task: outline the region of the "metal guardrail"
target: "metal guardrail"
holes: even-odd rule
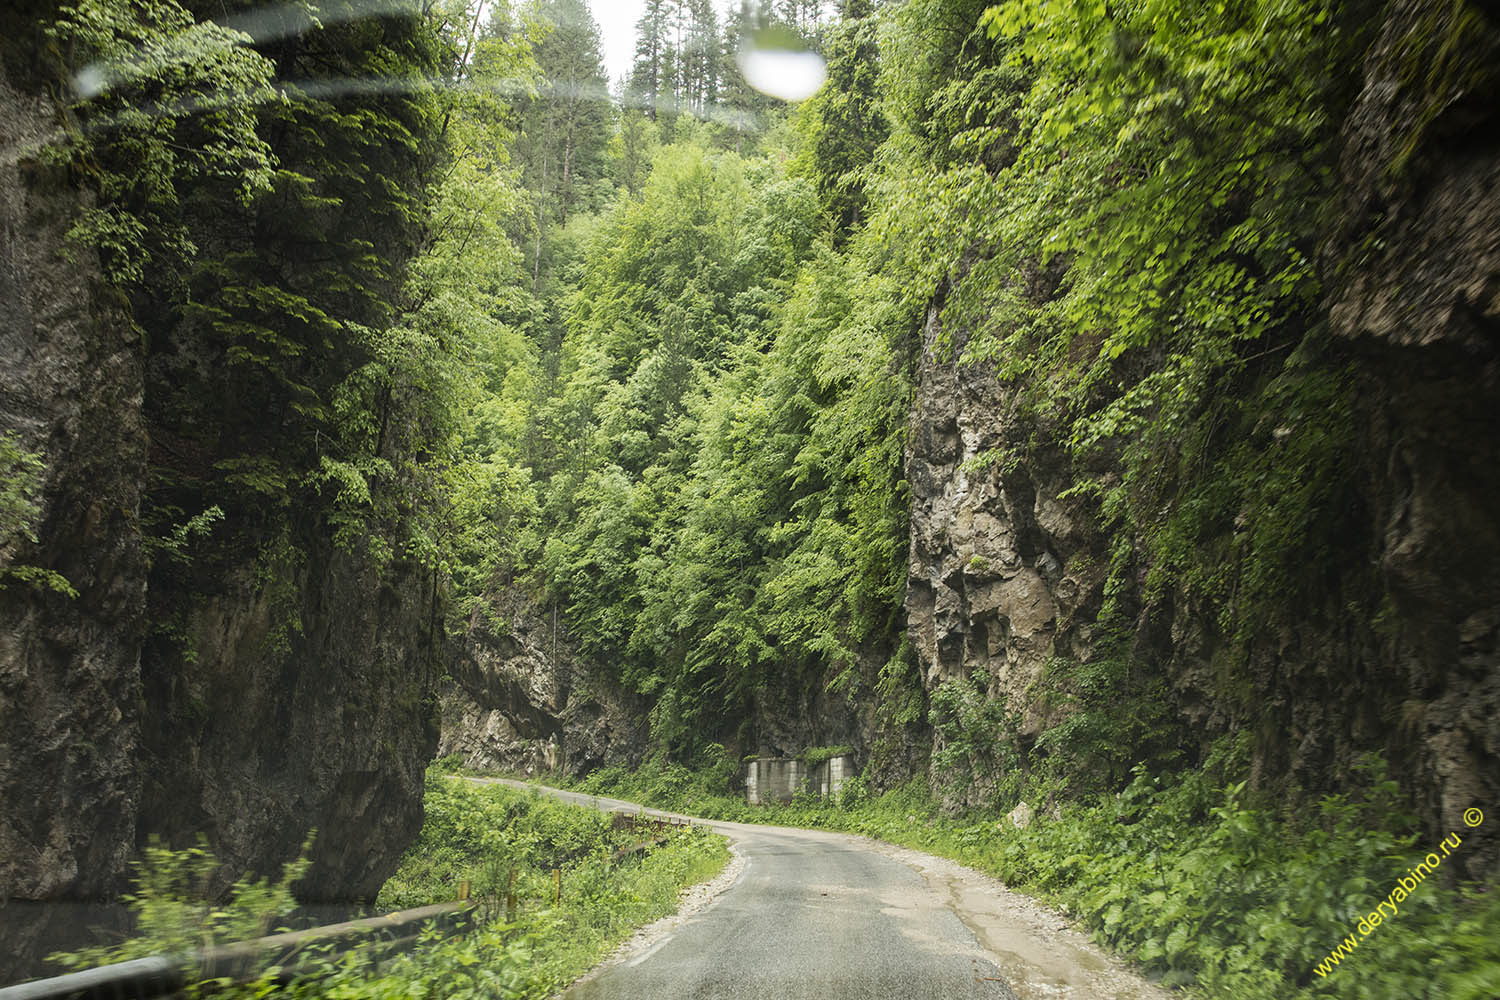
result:
[[[648,830],[660,834],[679,829],[689,829],[695,825],[691,819],[670,814],[654,814],[643,812],[633,812],[625,810],[616,810],[611,814],[612,829],[633,831]]]
[[[393,951],[415,942],[424,928],[432,924],[445,925],[455,933],[464,926],[464,919],[475,907],[474,901],[462,900],[270,936],[178,956],[155,956],[0,988],[0,1000],[140,1000],[171,996],[196,983],[218,979],[242,983],[256,980],[272,969],[280,968],[277,978],[284,982],[298,978],[297,959],[312,948],[328,945],[343,951],[374,945]]]
[[[465,919],[486,903],[470,899],[467,881],[460,888],[461,900],[378,916],[285,933],[180,955],[159,955],[0,988],[0,1000],[148,1000],[180,994],[193,985],[217,980],[240,984],[255,981],[276,970],[272,978],[283,984],[313,974],[308,957],[326,957],[330,951],[344,953],[360,948],[379,948],[383,956],[415,945],[424,928],[431,924],[446,925],[453,935],[462,930]],[[612,829],[634,833],[643,838],[614,853],[615,863],[665,843],[671,831],[691,828],[696,825],[686,817],[619,810],[612,814]],[[508,890],[492,903],[504,900],[506,920],[516,919],[515,878],[518,870],[512,868]],[[559,869],[552,869],[555,906],[563,894]]]
[[[628,857],[647,852],[651,849],[666,844],[670,831],[692,829],[695,825],[690,819],[669,814],[655,814],[617,810],[612,813],[612,829],[619,831],[629,831],[638,835],[645,834],[649,835],[614,852],[610,861],[617,863]]]

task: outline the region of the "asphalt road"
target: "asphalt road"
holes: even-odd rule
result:
[[[564,993],[566,1000],[867,1000],[958,1000],[962,998],[1016,1000],[1001,971],[953,906],[953,899],[914,868],[845,835],[774,827],[710,822],[710,826],[731,838],[747,862],[739,878],[710,904],[642,954],[603,970]],[[562,799],[605,809],[639,809],[617,800],[550,790]]]

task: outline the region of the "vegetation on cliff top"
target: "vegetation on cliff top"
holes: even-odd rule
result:
[[[1171,665],[1140,636],[1188,613],[1208,621],[1242,659],[1264,629],[1305,619],[1321,577],[1303,569],[1349,547],[1351,394],[1347,365],[1323,340],[1315,242],[1332,208],[1335,138],[1366,40],[1356,8],[1319,0],[1193,8],[1149,0],[1115,9],[969,0],[847,3],[833,22],[800,7],[740,14],[731,30],[776,24],[827,54],[831,85],[792,111],[749,97],[709,4],[685,7],[677,31],[646,17],[629,101],[617,107],[602,95],[598,32],[579,0],[430,6],[421,17],[332,17],[324,27],[252,40],[229,28],[193,27],[189,8],[163,0],[123,13],[80,0],[48,29],[80,90],[72,110],[83,127],[49,152],[94,176],[99,199],[76,233],[102,251],[144,325],[154,468],[140,522],[153,538],[152,628],[188,662],[196,655],[183,616],[248,550],[277,618],[267,642],[283,651],[304,629],[294,580],[332,544],[353,553],[388,585],[415,573],[434,621],[461,630],[517,584],[558,607],[582,652],[650,701],[653,750],[688,761],[716,740],[751,747],[771,703],[828,696],[877,705],[876,761],[890,763],[905,731],[951,718],[988,730],[1039,704],[1070,705],[1065,721],[1019,751],[1083,786],[1120,784],[1137,761],[1169,763],[1201,752],[1162,696]],[[924,691],[901,633],[909,498],[903,462],[916,363],[930,306],[940,355],[996,372],[1031,434],[994,463],[1037,448],[1059,454],[1075,501],[1110,537],[1108,577],[1087,663],[1060,652],[1026,704],[973,708],[963,690]],[[1252,729],[1262,710],[1230,661],[1215,695]],[[180,122],[161,106],[209,102]],[[316,266],[289,266],[309,244],[320,248]],[[1348,595],[1373,619],[1375,592]]]

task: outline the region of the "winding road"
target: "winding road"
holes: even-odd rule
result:
[[[779,827],[696,820],[731,838],[735,855],[727,886],[701,908],[647,934],[563,993],[564,1000],[875,1000],[959,1000],[1039,1000],[1043,998],[1153,1000],[1167,996],[1109,959],[1058,916],[986,877],[948,861],[852,835]],[[535,789],[570,802],[606,810],[642,811],[652,816],[673,816],[618,800],[496,779],[472,779]]]

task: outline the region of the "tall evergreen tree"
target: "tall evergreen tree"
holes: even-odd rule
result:
[[[532,11],[551,28],[535,49],[535,57],[544,77],[539,96],[521,104],[521,133],[515,146],[525,183],[539,198],[538,222],[562,222],[585,201],[590,187],[606,174],[604,156],[612,124],[599,30],[583,0],[539,0]]]
[[[711,0],[690,0],[682,7],[690,15],[682,48],[682,103],[685,109],[698,116],[706,116],[718,102],[720,70],[718,18]]]
[[[726,21],[720,45],[719,86],[719,106],[729,113],[730,120],[743,129],[773,107],[775,101],[752,87],[745,79],[739,63],[741,50],[757,33],[771,25],[770,15],[764,5],[747,0],[742,0],[737,8],[733,9]]]
[[[630,101],[643,107],[647,116],[656,120],[663,93],[663,81],[670,60],[669,19],[673,5],[669,0],[647,0],[645,10],[636,27],[637,35],[635,59],[627,91]]]
[[[807,42],[817,49],[822,43],[825,24],[825,5],[823,0],[778,0],[773,9],[777,20],[796,31]]]

